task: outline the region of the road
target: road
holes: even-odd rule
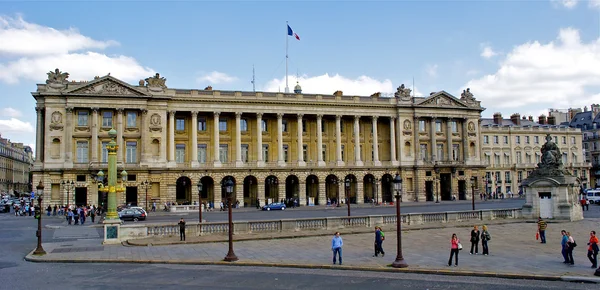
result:
[[[488,278],[390,273],[347,271],[339,270],[289,269],[281,268],[209,266],[134,264],[51,264],[26,262],[22,258],[36,246],[35,234],[36,222],[32,217],[15,217],[14,215],[0,214],[0,275],[3,279],[2,289],[105,289],[109,287],[116,289],[136,288],[149,289],[163,288],[170,289],[266,289],[365,289],[369,288],[386,289],[410,288],[415,289],[519,289],[590,289],[591,285],[562,282],[517,280]],[[44,229],[43,236],[45,242],[56,241],[53,229]],[[59,238],[63,241],[72,241],[75,246],[81,237]],[[54,219],[46,219],[45,223],[56,223]],[[598,211],[594,206],[592,213]]]
[[[284,211],[264,211],[249,208],[233,210],[233,219],[239,220],[295,219],[300,218],[328,217],[347,216],[347,206],[324,208],[322,207],[309,207],[289,208]],[[402,204],[402,213],[444,212],[445,211],[463,211],[472,209],[472,204],[469,202],[462,202],[426,203],[417,204],[413,203]],[[171,213],[157,212],[155,213],[150,213],[146,222],[150,223],[176,221],[181,217],[189,221],[198,221],[198,212],[184,213]],[[476,203],[476,209],[520,208],[525,203],[525,199],[506,199],[504,200],[496,200]],[[364,207],[359,207],[351,208],[351,215],[356,216],[379,215],[395,214],[395,206],[378,206]],[[203,219],[207,222],[212,222],[227,221],[227,211],[220,212],[217,208],[217,211],[207,212],[203,212]]]

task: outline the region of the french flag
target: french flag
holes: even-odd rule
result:
[[[293,36],[298,40],[300,40],[300,36],[299,38],[298,34],[294,33],[290,26],[288,25],[287,24],[288,34],[289,36]]]

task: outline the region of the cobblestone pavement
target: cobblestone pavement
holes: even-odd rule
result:
[[[494,273],[510,275],[565,276],[593,277],[594,270],[586,256],[590,229],[600,232],[597,226],[600,219],[589,218],[583,221],[568,223],[549,223],[547,233],[547,244],[542,244],[535,240],[536,224],[532,222],[524,222],[505,224],[489,224],[489,230],[493,239],[489,242],[490,256],[469,255],[469,244],[470,228],[451,226],[435,229],[408,230],[402,232],[403,252],[410,269],[415,269],[484,274]],[[85,239],[75,242],[44,243],[44,247],[48,254],[40,257],[27,256],[29,259],[59,262],[78,261],[100,261],[186,263],[218,263],[227,254],[228,245],[224,242],[138,247],[127,247],[119,245],[101,246],[100,239]],[[288,265],[312,267],[341,267],[331,265],[331,235],[288,239],[256,240],[235,242],[234,249],[241,262],[274,265]],[[343,267],[360,267],[364,269],[388,269],[396,254],[396,232],[387,230],[384,246],[386,253],[385,257],[373,257],[373,246],[374,234],[345,234],[341,231],[344,240],[343,255]],[[570,231],[579,245],[575,250],[574,256],[576,265],[572,266],[563,264],[560,249],[560,231],[563,229]],[[457,234],[465,249],[460,252],[459,267],[447,267],[451,233]],[[93,236],[89,228],[86,235]]]

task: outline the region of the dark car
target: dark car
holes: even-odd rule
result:
[[[144,220],[146,219],[146,215],[142,212],[138,210],[134,209],[123,209],[122,211],[118,212],[119,218],[122,220],[134,220],[132,221]]]
[[[275,210],[285,210],[286,208],[285,204],[284,203],[276,202],[277,203],[272,203],[264,206],[263,205],[262,210],[268,210],[266,211]]]

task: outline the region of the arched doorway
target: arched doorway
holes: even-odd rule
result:
[[[255,176],[247,176],[244,180],[243,184],[244,188],[244,207],[255,207],[259,208],[258,203],[259,205],[258,198],[258,182]]]
[[[380,202],[388,203],[393,202],[393,177],[389,174],[385,174],[382,176],[381,183],[381,197]]]
[[[318,192],[319,184],[318,177],[314,175],[309,175],[306,180],[306,205],[311,206],[320,204],[319,203],[318,196]]]
[[[225,186],[224,187],[226,180],[231,180],[234,184],[232,193],[231,194],[232,198],[233,206],[235,206],[237,200],[236,197],[236,181],[234,177],[232,176],[226,176],[221,180],[220,184],[221,188],[221,199],[225,207],[227,208],[228,197]]]
[[[268,176],[265,180],[265,199],[266,199],[265,203],[268,204],[274,202],[279,202],[279,190],[278,186],[279,182],[277,177],[272,175]]]
[[[182,176],[177,179],[176,184],[176,202],[179,204],[189,204],[191,201],[191,180],[186,176]]]
[[[374,201],[375,194],[374,193],[376,188],[375,184],[376,180],[374,176],[371,174],[367,174],[363,179],[363,185],[364,203],[373,203]]]
[[[285,189],[286,193],[286,201],[285,199],[286,206],[290,207],[294,207],[299,201],[299,181],[296,175],[289,175],[286,179]]]
[[[352,203],[356,204],[357,202],[357,181],[356,176],[352,175],[354,174],[348,174],[344,179],[344,187],[346,191],[346,198],[348,198],[349,202]],[[349,188],[346,188],[346,181],[349,181]]]
[[[201,184],[202,182],[202,187],[201,196],[202,202],[211,208],[214,208],[214,180],[209,176],[205,176],[200,179]]]
[[[326,177],[326,198],[331,201],[332,205],[334,203],[338,203],[339,194],[338,189],[339,191],[338,181],[339,183],[337,176],[333,175],[330,175]]]

